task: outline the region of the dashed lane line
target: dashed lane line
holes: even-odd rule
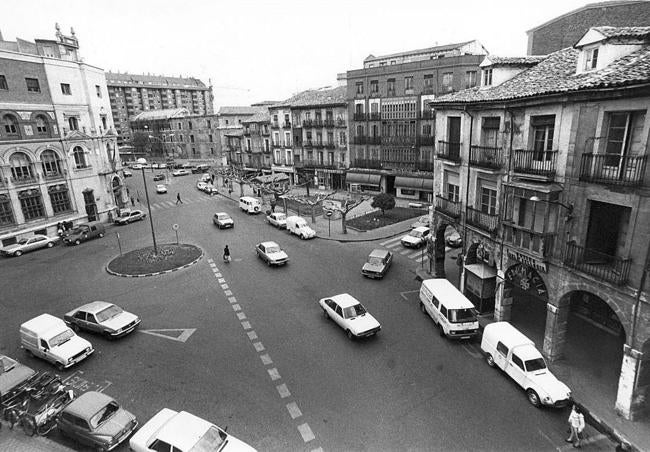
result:
[[[303,438],[303,442],[308,442],[314,440],[315,436],[307,423],[305,423],[298,426],[298,429]]]

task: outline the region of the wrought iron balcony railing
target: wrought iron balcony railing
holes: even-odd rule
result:
[[[467,223],[479,228],[483,230],[491,233],[496,231],[498,227],[499,223],[499,216],[495,214],[489,214],[477,209],[471,207],[467,207]]]
[[[554,236],[556,234],[550,233],[545,233],[537,232],[516,224],[508,220],[503,220],[503,227],[504,243],[540,258],[544,260],[551,256]]]
[[[353,115],[353,120],[356,121],[365,121],[366,119],[366,115],[365,113],[361,113],[355,112]]]
[[[582,155],[580,171],[580,180],[590,182],[609,185],[632,186],[638,186],[643,184],[647,162],[647,155],[639,156],[623,156],[616,154],[595,154],[590,153]]]
[[[556,163],[558,151],[554,150],[545,151],[541,151],[521,149],[514,150],[513,163],[513,168],[516,173],[528,174],[543,177],[551,180],[554,178],[556,170]]]
[[[500,147],[492,147],[472,145],[470,149],[470,164],[477,166],[492,169],[500,169],[504,166],[503,149]]]
[[[440,195],[436,195],[436,210],[441,212],[453,218],[459,218],[461,214],[461,203],[453,201],[444,197]]]
[[[453,162],[460,163],[461,159],[460,154],[460,147],[461,143],[457,142],[452,142],[440,140],[439,139],[438,144],[436,151],[436,156]]]
[[[351,162],[351,167],[359,168],[372,169],[380,169],[384,166],[380,160],[370,159],[356,159]]]
[[[595,277],[598,279],[607,281],[613,284],[621,285],[627,282],[631,265],[631,259],[625,259],[610,255],[591,249],[580,246],[574,243],[567,243],[564,255],[564,264],[570,267]]]

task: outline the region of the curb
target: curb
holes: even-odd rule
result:
[[[145,274],[136,274],[138,275],[130,274],[125,274],[113,271],[109,269],[108,264],[106,265],[105,269],[110,275],[128,278],[137,278],[154,276],[159,275],[166,274],[180,270],[191,266],[197,263],[204,255],[203,251],[200,247],[201,253],[198,258],[189,263],[179,267],[158,272],[149,273]]]
[[[411,229],[407,229],[407,230],[395,232],[390,234],[378,237],[370,238],[351,239],[328,237],[323,237],[317,234],[316,238],[329,241],[337,241],[341,243],[362,242],[369,242],[379,240],[387,239],[395,236],[404,234]]]

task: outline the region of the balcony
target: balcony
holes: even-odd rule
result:
[[[37,181],[37,177],[34,173],[34,175],[28,175],[12,176],[11,175],[10,180],[13,184],[17,186],[20,185],[24,185],[35,184]]]
[[[389,146],[414,146],[417,140],[415,136],[385,136],[381,138],[381,144]]]
[[[351,167],[357,168],[374,169],[382,169],[383,165],[380,160],[368,159],[356,159],[351,162]]]
[[[415,170],[420,171],[429,172],[433,172],[434,170],[434,166],[433,162],[427,161],[420,161],[415,163]]]
[[[315,118],[312,123],[312,127],[317,128],[322,128],[323,126],[323,122],[321,118]]]
[[[363,145],[367,143],[368,137],[362,135],[360,136],[353,136],[351,139],[352,144],[361,145]]]
[[[515,173],[518,173],[530,175],[545,179],[550,181],[554,179],[556,168],[556,162],[558,151],[540,151],[518,149],[514,151],[513,168]]]
[[[461,211],[461,203],[450,200],[440,195],[436,195],[436,210],[456,219],[460,217]]]
[[[478,228],[490,233],[496,232],[499,224],[499,216],[486,213],[468,206],[467,211],[467,223]]]
[[[251,133],[250,129],[246,128],[245,130],[244,128],[243,135],[246,136],[250,136],[251,134]]]
[[[335,122],[333,119],[329,118],[324,121],[324,126],[327,128],[334,128],[335,124]]]
[[[419,145],[424,146],[434,146],[435,144],[435,137],[431,136],[419,136],[418,141]]]
[[[313,141],[311,140],[305,140],[303,144],[304,147],[307,148],[312,148],[313,146]]]
[[[271,127],[272,129],[276,129],[280,128],[279,125],[280,124],[276,121],[272,121],[271,123]]]
[[[435,94],[435,86],[431,85],[425,85],[422,91],[422,94],[427,95],[431,94]]]
[[[318,141],[313,142],[313,147],[316,148],[320,148],[318,149],[324,148],[324,143],[322,141],[316,140]]]
[[[270,131],[268,129],[264,129],[261,131],[261,135],[265,136],[269,136],[270,135]]]
[[[345,121],[342,119],[337,119],[336,122],[336,126],[339,127],[345,127],[347,126]]]
[[[312,127],[312,124],[314,122],[310,119],[305,119],[307,120],[303,120],[302,123],[303,127],[308,127],[306,128]]]
[[[470,149],[470,164],[481,167],[491,169],[495,169],[497,170],[502,168],[504,163],[503,150],[501,147],[492,147],[472,145]]]
[[[380,136],[367,136],[366,139],[366,144],[375,145],[380,145],[382,142],[382,137]]]
[[[345,163],[340,161],[320,161],[311,159],[307,159],[300,162],[296,162],[295,165],[297,167],[311,168],[326,169],[341,169],[345,168]]]
[[[435,119],[435,114],[432,110],[426,109],[428,110],[422,110],[421,112],[420,119],[426,120],[430,120]]]
[[[280,166],[291,166],[294,164],[290,161],[287,162],[285,159],[274,159],[273,161],[273,165]]]
[[[374,121],[380,121],[381,119],[381,113],[377,112],[371,112],[369,115],[369,120]]]
[[[273,142],[272,144],[272,148],[281,148],[283,147],[282,143],[278,142]]]
[[[365,121],[366,119],[366,113],[356,112],[353,115],[353,120],[356,121]]]
[[[336,147],[336,143],[332,142],[326,142],[324,146],[325,146],[326,149],[335,149]]]
[[[554,236],[554,233],[545,233],[537,232],[516,224],[510,221],[504,220],[503,227],[504,243],[521,250],[538,258],[545,260],[551,256]]]
[[[291,122],[287,121],[285,121],[282,126],[285,129],[290,129],[291,127]]]
[[[461,159],[460,154],[460,147],[461,143],[457,142],[451,142],[440,140],[439,139],[438,144],[436,151],[436,156],[443,159],[451,161],[455,163],[460,163]]]
[[[591,153],[582,155],[579,180],[584,181],[607,185],[628,186],[637,186],[642,185],[644,180],[647,161],[647,155],[639,156],[624,156],[613,154],[594,154]]]
[[[65,174],[63,172],[55,171],[48,171],[43,173],[44,178],[48,181],[52,180],[63,179],[65,178]]]
[[[585,248],[574,243],[567,243],[564,255],[564,264],[579,271],[616,285],[622,285],[626,283],[628,278],[631,265],[631,259],[624,259],[608,255],[592,249]]]

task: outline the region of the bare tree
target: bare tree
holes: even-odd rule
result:
[[[369,198],[362,196],[358,198],[350,198],[340,201],[341,207],[334,206],[333,209],[338,211],[341,213],[342,227],[342,233],[347,235],[346,218],[348,213],[363,202]]]
[[[336,190],[329,193],[321,193],[317,194],[315,200],[310,197],[298,196],[285,196],[285,198],[292,199],[302,204],[309,205],[311,212],[312,223],[316,223],[315,214],[315,207],[326,199],[330,197],[336,193]]]

